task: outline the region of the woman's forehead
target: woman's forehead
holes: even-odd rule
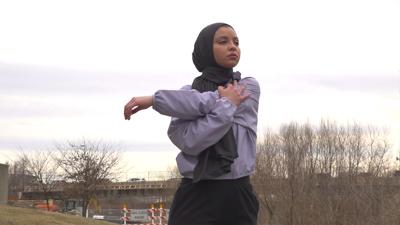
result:
[[[236,38],[238,38],[236,33],[234,29],[230,27],[226,26],[223,26],[219,28],[216,32],[214,36],[214,40],[216,38],[222,38],[224,37],[229,38],[227,37],[233,38],[231,37]]]

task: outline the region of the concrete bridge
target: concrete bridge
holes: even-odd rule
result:
[[[97,185],[96,190],[96,195],[100,198],[115,197],[154,196],[166,196],[170,195],[174,193],[181,179],[170,179],[163,181],[146,181],[124,182],[110,182],[105,184]],[[50,193],[51,198],[56,199],[64,199],[69,195],[68,190],[70,190],[73,184],[60,181],[56,186]],[[44,199],[43,192],[38,185],[30,185],[29,186],[25,186],[22,195],[23,199]]]

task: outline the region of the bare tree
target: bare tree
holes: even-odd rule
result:
[[[267,224],[272,224],[275,219],[276,213],[276,208],[279,207],[276,199],[280,198],[282,192],[279,192],[280,188],[281,182],[284,176],[283,168],[281,162],[283,158],[280,151],[281,141],[279,136],[275,134],[270,130],[266,130],[263,136],[259,139],[261,140],[257,145],[256,170],[256,176],[253,177],[253,181],[260,200],[260,204],[261,208],[267,212],[267,215],[260,214],[260,220],[267,220]]]
[[[34,153],[28,154],[24,152],[21,157],[26,164],[26,169],[29,174],[32,175],[35,182],[38,186],[41,191],[42,191],[46,201],[47,210],[50,210],[49,204],[50,194],[56,187],[58,175],[57,173],[58,165],[54,163],[53,158],[53,153],[49,151],[35,151]]]
[[[178,168],[176,164],[172,165],[174,166],[169,166],[167,170],[168,172],[168,179],[178,179],[182,178],[182,175],[180,173]]]
[[[73,183],[73,192],[82,199],[83,204],[82,208],[83,210],[82,214],[86,217],[86,211],[90,200],[96,196],[96,192],[102,184],[109,182],[115,178],[118,168],[121,156],[121,153],[115,146],[98,141],[98,142],[82,139],[84,140],[72,142],[70,141],[63,145],[59,144],[55,146],[58,150],[58,155],[56,156],[56,160],[63,172],[65,181]]]
[[[34,180],[32,176],[28,173],[27,168],[27,164],[26,159],[25,159],[19,155],[18,157],[9,164],[9,179],[8,184],[9,196],[14,199],[18,199],[23,196],[22,195],[23,191],[24,193],[25,186],[30,185],[34,182]]]
[[[367,172],[376,176],[380,176],[388,172],[388,168],[389,163],[387,160],[386,156],[390,147],[390,145],[386,139],[387,134],[387,130],[378,130],[377,128],[369,126],[366,131],[366,163],[367,169],[366,167]]]
[[[334,121],[322,120],[319,126],[314,127],[309,124],[299,124],[294,122],[280,126],[279,132],[274,132],[267,130],[259,140],[257,147],[256,173],[252,178],[261,203],[259,224],[268,225],[320,225],[341,225],[398,224],[398,217],[388,217],[389,212],[396,214],[396,204],[400,204],[400,193],[398,189],[398,177],[392,177],[389,172],[392,164],[387,154],[390,147],[385,133],[375,128],[361,126],[357,123],[340,126]]]

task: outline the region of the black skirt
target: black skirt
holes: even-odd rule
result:
[[[168,225],[256,225],[259,203],[257,198],[252,188],[249,176],[232,180],[204,180],[197,183],[193,183],[192,179],[183,178],[181,183],[175,195],[170,211]]]

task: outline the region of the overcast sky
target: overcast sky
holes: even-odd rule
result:
[[[28,149],[52,148],[53,143],[84,138],[107,141],[121,145],[129,153],[125,158],[136,172],[151,170],[164,170],[174,164],[174,159],[178,151],[169,141],[166,134],[169,118],[150,110],[136,114],[130,122],[123,120],[123,106],[133,96],[153,94],[157,89],[177,89],[190,82],[198,74],[191,60],[194,41],[202,27],[214,22],[227,22],[235,28],[239,37],[242,51],[241,61],[235,69],[241,71],[242,76],[254,76],[261,85],[261,93],[259,116],[259,135],[267,127],[275,128],[282,124],[292,121],[317,123],[322,118],[335,120],[344,124],[356,121],[389,129],[394,154],[398,154],[400,145],[400,0],[335,0],[209,1],[82,1],[13,1],[0,1],[0,163],[8,160],[19,148]]]

